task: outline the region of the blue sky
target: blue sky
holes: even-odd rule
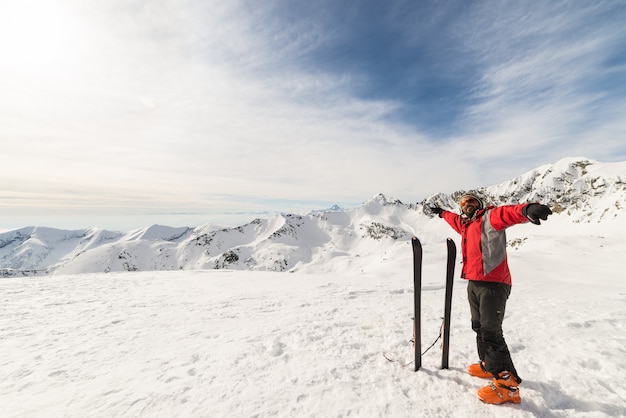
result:
[[[126,230],[156,223],[175,226],[215,223],[238,225],[268,213],[309,211],[336,205],[352,207],[380,192],[412,204],[431,194],[491,185],[568,156],[582,156],[603,161],[626,160],[626,4],[622,1],[301,1],[124,0],[25,0],[0,4],[0,143],[4,159],[0,187],[0,230],[35,225],[74,229],[90,226]]]

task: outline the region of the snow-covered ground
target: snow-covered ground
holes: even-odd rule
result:
[[[533,170],[511,181],[482,190],[493,204],[542,200],[556,211],[543,225],[517,225],[507,231],[514,286],[505,317],[505,335],[522,381],[520,405],[482,405],[475,392],[488,382],[467,375],[464,368],[477,360],[463,280],[455,279],[449,370],[440,370],[441,354],[438,345],[424,355],[422,370],[413,372],[412,323],[413,298],[410,235],[416,233],[424,247],[424,280],[422,294],[422,344],[424,349],[439,336],[444,300],[445,237],[455,235],[443,220],[429,216],[424,206],[456,207],[455,196],[439,194],[412,206],[378,195],[353,210],[331,210],[305,216],[281,215],[229,229],[149,227],[125,234],[94,229],[67,231],[31,227],[0,234],[0,266],[10,278],[0,278],[0,417],[546,417],[626,417],[626,283],[623,265],[626,258],[625,163],[595,163],[579,159],[565,159],[555,164]]]
[[[561,234],[550,238],[548,221],[541,237],[530,238],[518,249],[508,249],[514,284],[505,319],[505,335],[521,378],[522,404],[497,406],[482,404],[475,392],[487,382],[467,375],[464,368],[477,359],[463,280],[455,280],[451,337],[450,370],[440,370],[441,353],[438,345],[424,355],[421,371],[401,365],[412,361],[412,279],[409,243],[363,272],[344,269],[316,274],[221,270],[101,273],[1,279],[0,284],[0,416],[5,417],[394,417],[626,417],[626,284],[623,267],[626,243],[621,234]],[[443,309],[445,235],[439,240],[423,239],[425,255],[422,323],[424,348],[437,338]]]

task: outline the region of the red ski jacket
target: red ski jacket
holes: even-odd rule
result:
[[[518,224],[528,222],[528,218],[522,214],[522,210],[527,204],[494,207],[494,205],[478,211],[472,219],[468,219],[460,215],[447,211],[441,212],[441,217],[445,220],[460,234],[462,239],[461,246],[463,266],[461,277],[468,280],[498,282],[512,285],[511,276],[507,261],[505,228]]]

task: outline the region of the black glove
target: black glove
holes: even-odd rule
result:
[[[548,206],[541,204],[536,203],[532,203],[522,208],[522,214],[528,218],[533,224],[540,225],[540,219],[546,221],[549,214],[553,214],[551,210]]]
[[[436,207],[429,207],[430,212],[441,217],[441,215],[444,210],[442,208]]]

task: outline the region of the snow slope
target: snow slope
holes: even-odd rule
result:
[[[424,355],[422,370],[413,373],[412,362],[412,280],[409,243],[406,239],[393,259],[379,260],[364,269],[374,273],[343,273],[293,274],[224,270],[104,273],[0,279],[0,348],[0,417],[88,416],[93,417],[488,417],[626,417],[626,332],[626,288],[622,266],[626,248],[624,239],[581,236],[539,237],[509,252],[515,285],[506,311],[505,334],[522,382],[522,404],[497,406],[481,404],[474,393],[487,382],[467,375],[463,369],[476,358],[465,293],[465,282],[455,280],[449,370],[441,370],[439,345]],[[437,338],[443,308],[445,235],[424,241],[425,255],[422,322],[424,347]]]
[[[410,235],[418,235],[424,247],[422,338],[424,348],[438,336],[443,311],[445,238],[459,239],[443,220],[429,216],[426,206],[435,203],[453,208],[458,194],[432,196],[420,203],[409,205],[378,195],[357,208],[260,219],[237,228],[219,229],[208,226],[192,229],[155,226],[123,234],[99,230],[65,231],[29,227],[0,234],[0,261],[32,277],[6,277],[0,280],[0,417],[349,417],[626,417],[626,284],[622,268],[626,250],[624,163],[600,163],[571,158],[530,172],[508,182],[481,190],[492,203],[541,200],[555,203],[558,212],[542,225],[522,224],[507,230],[513,285],[503,328],[522,382],[522,404],[495,406],[480,403],[475,392],[487,382],[466,375],[464,368],[477,359],[463,281],[455,279],[449,370],[441,370],[439,345],[424,355],[422,370],[413,373],[411,340],[413,298]],[[54,275],[37,275],[37,269],[55,265]]]

